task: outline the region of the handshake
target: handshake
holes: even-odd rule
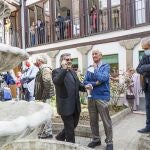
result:
[[[87,84],[86,86],[85,84],[86,91],[87,89],[88,97],[89,98],[93,97],[91,96],[91,92],[93,89],[93,88],[92,84]],[[96,86],[99,86],[100,84],[100,82],[98,81],[96,81]]]

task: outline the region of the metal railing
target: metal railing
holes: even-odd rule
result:
[[[10,29],[6,31],[6,29],[4,32],[4,30],[0,32],[0,43],[2,43],[17,47],[21,47],[22,42],[21,44],[21,37],[22,39],[21,34],[21,29],[14,29],[10,28]]]
[[[38,26],[37,25],[33,26],[27,27],[26,31],[25,36],[26,47],[30,47],[51,43],[78,38],[85,37],[97,34],[100,34],[108,32],[112,32],[118,30],[135,28],[135,27],[149,24],[150,22],[150,11],[146,8],[150,8],[145,4],[150,4],[149,0],[136,0],[129,3],[127,3],[125,7],[121,5],[110,7],[112,8],[107,8],[93,11],[85,10],[83,14],[76,18],[71,18],[67,19],[61,18],[59,21],[57,18],[54,22],[48,23],[43,24]],[[7,33],[5,30],[4,37],[4,43],[8,43],[11,45],[16,46],[20,46],[21,40],[21,31],[17,30],[11,30]]]

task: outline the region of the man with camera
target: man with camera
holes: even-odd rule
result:
[[[77,76],[77,75],[73,69],[72,71],[72,63],[71,54],[67,53],[63,54],[62,54],[60,58],[60,68],[53,70],[52,75],[53,82],[55,86],[56,90],[56,99],[57,111],[61,118],[64,124],[64,128],[56,137],[57,140],[61,141],[65,141],[75,143],[75,135],[74,130],[76,127],[78,123],[81,110],[80,103],[79,94],[79,90],[81,91],[85,91],[85,89],[84,85],[82,85]]]

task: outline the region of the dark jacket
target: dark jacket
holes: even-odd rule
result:
[[[4,74],[4,79],[8,86],[9,85],[14,85],[15,83],[15,81],[12,76],[8,71],[7,74]]]
[[[82,85],[77,76],[75,72],[71,70],[70,72],[72,75],[73,80],[74,78],[75,85],[76,86],[71,86],[71,82],[72,82],[68,75],[68,71],[65,69],[58,68],[58,69],[53,70],[52,75],[52,79],[55,86],[56,92],[56,98],[57,110],[59,115],[67,116],[73,114],[76,108],[79,113],[81,111],[79,95],[79,90],[84,91],[85,91],[84,85]],[[73,97],[72,98],[72,93],[75,93],[75,96]],[[75,87],[75,90],[74,88]]]
[[[143,76],[143,81],[142,85],[143,91],[145,91],[146,93],[147,90],[150,91],[150,56],[144,55],[141,60],[137,68],[136,69],[137,73],[138,73]]]

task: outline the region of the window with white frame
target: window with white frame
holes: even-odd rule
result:
[[[146,19],[145,15],[146,17],[146,0],[135,0],[135,8],[136,20],[136,24],[140,24],[145,23]]]

